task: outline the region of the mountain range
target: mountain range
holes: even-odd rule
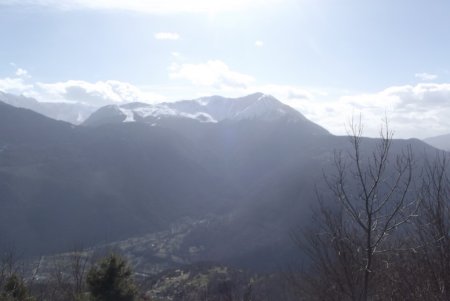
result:
[[[162,103],[154,105],[142,103],[132,103],[124,105],[114,105],[106,106],[97,111],[88,118],[84,123],[86,125],[95,125],[117,121],[120,122],[140,122],[153,123],[159,119],[175,118],[192,119],[202,123],[216,123],[224,121],[236,121],[254,119],[262,121],[271,121],[282,120],[287,122],[308,124],[309,127],[315,127],[318,132],[325,133],[324,129],[309,122],[302,114],[271,96],[260,93],[256,93],[248,96],[235,99],[229,99],[219,96],[205,97],[198,99],[167,103]]]
[[[291,257],[295,249],[290,241],[290,231],[299,225],[307,223],[311,216],[310,209],[316,200],[315,189],[323,187],[323,174],[332,169],[334,150],[349,150],[348,137],[334,135],[268,94],[256,93],[241,98],[229,99],[218,96],[153,105],[139,103],[105,106],[96,111],[80,125],[54,120],[28,109],[19,108],[0,102],[0,244],[3,249],[12,245],[31,255],[44,254],[68,250],[75,244],[87,246],[124,241],[132,245],[134,253],[154,261],[189,262],[210,260],[256,267],[276,268]],[[393,153],[399,153],[409,145],[418,153],[435,150],[419,140],[394,140]],[[366,138],[365,149],[370,154],[378,140]],[[163,237],[172,243],[164,244],[153,237]],[[175,225],[182,223],[182,231],[173,230]]]
[[[54,102],[40,102],[33,98],[20,95],[11,94],[0,91],[0,101],[11,105],[17,107],[29,109],[53,119],[64,121],[74,124],[80,124],[94,112],[98,109],[98,107],[85,104],[81,102],[68,103]]]

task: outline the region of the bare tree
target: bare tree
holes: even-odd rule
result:
[[[402,246],[396,245],[395,233],[399,234],[403,226],[417,215],[419,200],[411,191],[413,166],[413,159],[410,147],[391,155],[393,136],[386,121],[380,132],[380,138],[375,145],[371,139],[362,138],[362,123],[351,121],[349,137],[351,146],[349,152],[334,151],[334,173],[329,173],[324,176],[329,192],[328,196],[319,193],[320,204],[315,229],[310,229],[305,237],[299,239],[300,245],[311,260],[307,282],[311,290],[327,295],[318,300],[367,300],[376,298],[376,285],[382,282],[383,269],[388,269],[390,264],[390,253]]]
[[[89,268],[91,259],[91,253],[83,248],[75,246],[71,252],[47,257],[42,257],[35,263],[36,268],[32,269],[31,284],[30,289],[39,300],[56,300],[60,301],[69,300],[82,300],[86,299],[86,294],[87,290],[85,280],[86,282],[87,269]]]
[[[70,276],[70,282],[72,285],[71,290],[71,294],[74,299],[76,299],[83,295],[86,290],[86,286],[85,282],[86,280],[87,270],[90,259],[89,253],[82,248],[75,248],[73,252],[69,255],[70,257],[70,270],[69,268]]]
[[[420,289],[420,295],[426,294],[427,300],[450,300],[450,184],[448,164],[448,154],[444,153],[437,153],[435,160],[431,162],[427,162],[424,171],[421,193],[422,205],[421,204],[420,216],[414,223],[415,227],[412,236],[416,238],[414,242],[415,246],[414,251],[409,254],[408,263],[403,265],[409,267],[409,273],[413,272],[416,276],[414,280],[409,282],[411,285],[407,289],[412,292],[412,286]]]
[[[361,253],[354,250],[354,243],[357,238],[351,233],[347,231],[349,227],[346,227],[342,208],[332,208],[324,203],[320,200],[319,208],[313,212],[314,220],[308,228],[301,230],[292,232],[292,237],[295,243],[300,247],[302,251],[309,259],[307,267],[299,270],[293,268],[287,275],[296,295],[301,296],[306,300],[358,300],[357,296],[362,284],[362,279],[360,271]]]

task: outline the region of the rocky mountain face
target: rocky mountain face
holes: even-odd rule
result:
[[[237,99],[228,99],[216,96],[189,101],[151,105],[137,103],[100,108],[80,126],[50,119],[32,111],[0,103],[0,247],[5,248],[12,245],[29,254],[42,254],[68,250],[74,245],[92,246],[109,243],[128,252],[137,262],[146,262],[148,271],[158,265],[165,267],[207,260],[253,268],[275,269],[290,259],[295,250],[290,240],[290,231],[299,224],[308,223],[311,205],[316,201],[315,188],[323,185],[323,175],[333,163],[333,150],[348,150],[348,138],[334,136],[296,111],[270,96],[258,93]],[[410,143],[414,149],[422,151],[427,145],[415,140],[403,141],[394,142],[393,151],[398,153]],[[378,140],[365,138],[366,151],[372,150]]]

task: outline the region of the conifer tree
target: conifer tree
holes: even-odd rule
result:
[[[87,276],[87,282],[92,299],[98,301],[131,301],[135,300],[136,292],[136,287],[132,278],[132,270],[123,258],[116,254],[112,254],[103,259],[91,268]]]

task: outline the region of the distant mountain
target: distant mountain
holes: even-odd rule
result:
[[[63,103],[43,102],[39,102],[33,98],[5,93],[0,91],[0,101],[16,107],[30,109],[41,114],[53,119],[65,121],[74,124],[80,124],[94,112],[98,107],[77,103]]]
[[[134,103],[123,105],[111,105],[103,107],[91,115],[83,124],[90,126],[112,123],[125,122],[141,122],[155,125],[160,124],[162,120],[178,118],[179,119],[191,119],[203,123],[216,123],[226,121],[240,121],[245,120],[268,121],[280,121],[298,124],[316,134],[327,134],[327,131],[306,119],[301,113],[277,100],[273,96],[260,93],[257,93],[243,97],[232,99],[219,96],[205,97],[194,100],[188,100],[169,103],[163,103],[154,105],[141,103]]]
[[[439,149],[446,151],[450,151],[450,134],[445,134],[447,135],[443,135],[427,138],[423,140],[423,141],[432,146]]]
[[[73,126],[70,124],[65,122],[53,120],[28,109],[20,109],[12,106],[0,101],[0,145],[7,147],[15,145],[47,145],[55,143],[60,143],[64,141],[70,136],[73,131]]]

